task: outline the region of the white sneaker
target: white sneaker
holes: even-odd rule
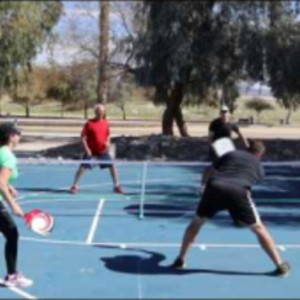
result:
[[[33,284],[33,280],[30,279],[25,277],[25,276],[18,272],[17,273],[10,275],[8,275],[5,277],[4,284],[9,287],[28,287],[32,285]]]

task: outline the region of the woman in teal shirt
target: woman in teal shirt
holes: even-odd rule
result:
[[[18,144],[20,139],[20,131],[11,123],[2,123],[0,126],[0,192],[1,196],[0,205],[0,231],[4,236],[6,240],[5,249],[5,257],[8,275],[5,277],[4,284],[8,286],[15,286],[26,287],[32,285],[33,281],[27,278],[17,271],[18,238],[19,236],[17,227],[13,219],[3,204],[3,199],[5,200],[11,209],[14,215],[24,218],[24,213],[22,209],[15,199],[17,195],[17,191],[10,185],[11,181],[17,178],[18,174],[17,165],[17,161],[13,151]]]

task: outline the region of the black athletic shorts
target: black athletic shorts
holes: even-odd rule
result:
[[[249,190],[243,187],[232,184],[228,184],[228,182],[217,180],[212,180],[208,182],[201,200],[199,203],[197,210],[197,215],[200,217],[212,218],[217,212],[224,210],[228,211],[236,226],[252,225],[260,221],[260,218],[253,201]]]
[[[108,163],[112,161],[112,158],[108,152],[106,153],[101,154],[97,155],[94,155],[91,157],[84,154],[83,159],[86,160],[101,160],[106,161],[97,165],[102,169],[105,168],[108,168],[112,166],[112,164],[110,163]],[[86,169],[92,169],[97,164],[89,164],[88,162],[86,163],[82,163],[81,166]]]

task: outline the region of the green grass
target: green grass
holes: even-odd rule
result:
[[[161,120],[164,109],[164,105],[155,106],[152,102],[143,100],[140,98],[127,103],[126,106],[126,114],[128,120],[138,119],[151,120]],[[199,106],[189,106],[183,108],[184,117],[186,121],[193,121],[208,122],[218,116],[218,109],[215,109],[203,105]],[[30,115],[36,117],[61,117],[61,108],[58,102],[47,102],[40,105],[31,106],[30,111]],[[274,100],[270,100],[274,108],[273,110],[269,110],[261,113],[260,122],[271,125],[277,125],[280,123],[280,119],[285,119],[287,111],[279,106]],[[3,99],[1,105],[1,115],[20,116],[25,116],[25,108],[19,104],[13,102],[7,99]],[[238,106],[233,116],[233,120],[252,116],[256,118],[255,112],[247,109],[245,106],[246,99],[238,99],[237,104]],[[122,111],[114,104],[110,102],[107,106],[107,113],[110,119],[117,119],[122,120]],[[80,118],[84,118],[84,114],[83,110],[76,110],[74,111],[65,111],[63,117],[66,118],[73,117]],[[292,125],[300,124],[300,114],[294,111],[292,119]],[[89,109],[88,117],[93,117],[93,110]]]

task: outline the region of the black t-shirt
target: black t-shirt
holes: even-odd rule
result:
[[[217,160],[213,165],[216,171],[212,176],[211,179],[221,180],[226,182],[236,184],[243,187],[250,189],[252,185],[262,180],[264,176],[264,170],[258,158],[248,152],[239,150],[235,150],[226,154]]]
[[[213,132],[212,140],[215,141],[220,138],[226,137],[231,138],[231,135],[232,131],[238,133],[239,129],[237,124],[229,122],[226,123],[222,122],[221,118],[217,118],[210,123],[209,130],[211,132]]]

